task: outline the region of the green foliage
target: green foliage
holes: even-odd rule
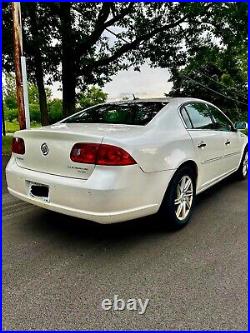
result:
[[[246,130],[242,130],[242,134],[243,133],[248,136],[248,129],[244,129]]]
[[[40,122],[41,120],[41,116],[39,106],[38,104],[29,104],[29,106],[30,118],[31,122]]]
[[[6,73],[4,78],[3,89],[3,105],[5,120],[9,122],[13,122],[14,125],[18,118],[18,113],[16,99],[16,91],[14,75],[11,73]],[[30,83],[28,88],[29,100],[29,109],[31,122],[36,123],[41,123],[41,116],[39,104],[39,96],[37,86],[34,84]],[[46,94],[49,99],[50,121],[52,123],[57,121],[62,118],[62,114],[61,110],[62,108],[62,104],[61,100],[57,99],[52,100],[50,99],[52,94],[51,89],[46,88]],[[9,128],[12,133],[12,128],[9,127]]]
[[[54,123],[62,119],[63,118],[62,111],[62,101],[59,99],[54,99],[49,102],[48,106],[49,112],[49,121],[50,123]],[[41,121],[41,116],[39,106],[38,104],[30,104],[29,106],[30,116],[31,122],[35,122],[40,123]],[[5,120],[10,122],[14,122],[17,121],[18,117],[18,112],[17,108],[11,109],[9,109],[5,107],[4,110]]]
[[[10,154],[11,150],[12,136],[3,136],[2,139],[2,154]]]
[[[102,89],[98,87],[93,86],[89,88],[84,92],[80,93],[79,96],[78,102],[82,108],[85,108],[96,105],[97,104],[103,103],[107,100],[108,94],[102,91]]]
[[[5,121],[5,126],[7,134],[8,133],[13,133],[19,130],[20,128],[19,124],[17,120],[12,120],[14,121],[9,122],[11,121]]]
[[[236,99],[239,91],[246,98],[247,66],[247,2],[132,2],[128,3],[114,2],[69,2],[65,3],[53,2],[24,3],[22,5],[22,16],[24,31],[24,48],[26,53],[28,71],[31,81],[34,81],[37,65],[35,59],[38,54],[49,82],[62,79],[63,87],[85,91],[91,85],[97,85],[101,87],[113,77],[119,70],[127,69],[131,66],[138,71],[147,58],[151,65],[169,69],[174,86],[171,95],[195,96],[210,100],[216,104],[227,108],[232,107],[232,101],[226,100],[185,77],[189,75],[193,79],[211,88]],[[13,71],[12,28],[10,3],[3,3],[3,66],[6,71]],[[74,103],[75,93],[69,94],[69,89],[64,89],[64,103],[71,113],[70,105]],[[79,103],[84,106],[91,104],[87,97],[79,98]],[[245,112],[246,108],[241,105],[236,105],[241,112]],[[8,102],[8,107],[13,108],[13,99]],[[216,82],[211,81],[200,74],[205,74]],[[230,90],[224,89],[221,84],[228,86]],[[58,64],[62,64],[62,70]]]
[[[60,121],[63,117],[62,110],[62,100],[60,99],[54,99],[48,103],[49,123],[53,123]]]
[[[31,121],[40,122],[41,115],[40,114],[39,105],[35,104],[30,104],[29,107],[30,117]],[[5,120],[12,122],[17,121],[18,117],[18,111],[15,107],[15,109],[9,109],[5,108],[4,110]]]
[[[213,4],[215,11],[208,19],[211,24],[211,28],[207,31],[207,35],[198,36],[196,40],[191,38],[187,45],[189,49],[186,53],[186,59],[182,65],[176,64],[170,67],[171,77],[169,81],[173,81],[173,87],[169,95],[172,96],[190,96],[204,99],[209,101],[220,107],[232,120],[247,119],[247,19],[247,3],[217,3]],[[211,38],[213,34],[215,43]]]
[[[20,130],[19,124],[17,120],[14,120],[10,122],[11,121],[6,120],[5,123],[6,133],[14,133],[19,130]],[[41,127],[41,126],[40,122],[38,122],[32,121],[31,124],[31,128],[37,127]]]
[[[16,95],[16,85],[14,76],[11,74],[7,73],[4,78],[5,78],[3,85],[3,102],[5,107],[9,109],[13,109],[17,108]]]
[[[18,119],[18,113],[17,108],[10,109],[6,107],[4,107],[4,114],[5,120],[7,120],[11,122]]]

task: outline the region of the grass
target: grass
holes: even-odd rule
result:
[[[10,154],[11,150],[11,148],[12,136],[10,135],[8,136],[2,136],[2,154]]]
[[[17,120],[15,120],[11,122],[9,121],[5,121],[6,134],[7,133],[13,133],[19,130],[20,128],[19,129],[19,124]],[[41,124],[36,122],[32,122],[31,125],[32,128],[36,127],[40,127],[41,125]]]
[[[11,153],[11,149],[12,135],[5,135],[7,136],[2,136],[2,154],[9,154]],[[11,134],[12,134],[20,129],[18,121],[16,119],[16,121],[9,122],[11,121],[5,121],[5,123],[6,133]],[[31,125],[32,128],[36,127],[40,127],[41,125],[40,123],[32,122]]]
[[[248,135],[248,129],[247,129],[240,131],[246,135]]]

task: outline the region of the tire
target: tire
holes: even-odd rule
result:
[[[243,180],[247,179],[248,175],[248,148],[246,147],[244,152],[242,158],[240,165],[236,173],[236,176],[238,180]]]
[[[196,192],[196,179],[195,174],[190,167],[185,166],[177,170],[170,183],[163,199],[159,212],[159,220],[160,224],[165,226],[171,230],[177,230],[182,228],[187,225],[190,221],[195,202]],[[184,184],[186,183],[187,189],[182,190]],[[184,204],[186,208],[186,213],[184,210]],[[189,182],[191,186],[187,186]]]

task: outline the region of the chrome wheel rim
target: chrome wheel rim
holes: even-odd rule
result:
[[[248,171],[248,152],[245,153],[247,154],[245,154],[242,166],[242,172],[244,177],[247,175]]]
[[[193,198],[193,184],[192,179],[188,176],[186,175],[182,177],[177,186],[176,195],[175,202],[174,200],[175,208],[175,212],[177,219],[181,221],[185,220],[189,213],[192,206]]]

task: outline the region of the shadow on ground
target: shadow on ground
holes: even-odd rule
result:
[[[154,215],[139,219],[120,223],[108,224],[103,225],[93,222],[80,219],[42,209],[40,210],[39,218],[32,222],[32,230],[36,229],[37,232],[54,235],[54,240],[59,240],[78,241],[82,240],[86,241],[99,242],[104,240],[112,244],[121,240],[142,238],[148,235],[165,233],[165,236],[180,232],[182,231],[172,231],[160,223],[158,215]],[[197,196],[195,209],[191,221],[191,225],[195,222],[195,218],[203,206],[206,205],[211,201],[211,206],[213,203],[214,197],[218,195],[228,187],[234,186],[235,178],[232,176]]]

